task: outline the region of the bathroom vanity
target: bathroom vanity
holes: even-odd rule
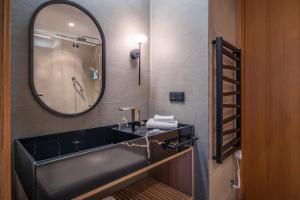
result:
[[[131,107],[121,107],[119,111],[132,110],[132,122],[124,126],[115,125],[61,133],[55,133],[45,136],[19,139],[15,141],[14,149],[15,157],[15,170],[28,199],[39,200],[53,199],[57,200],[72,199],[101,199],[112,194],[117,199],[128,199],[130,195],[136,195],[134,191],[138,191],[139,195],[145,195],[149,199],[151,195],[158,194],[164,199],[164,195],[168,196],[173,195],[178,199],[189,199],[193,197],[193,145],[196,140],[193,126],[175,123],[174,129],[165,131],[148,129],[141,125],[140,110],[137,106]],[[37,102],[45,109],[54,115],[62,117],[74,117],[85,114],[95,108],[103,96],[105,90],[106,64],[106,46],[104,32],[96,19],[87,9],[71,1],[59,0],[53,0],[44,3],[38,7],[32,16],[29,28],[30,59],[29,74],[29,82],[32,93]],[[141,53],[141,46],[143,42],[138,40],[139,49],[130,54],[132,59],[140,58]],[[139,86],[141,83],[141,65],[139,61]],[[147,37],[138,37],[144,41]]]
[[[194,142],[197,138],[194,137],[193,126],[180,124],[178,128],[174,130],[162,131],[155,131],[140,127],[133,133],[130,128],[125,127],[120,129],[117,125],[69,132],[31,138],[27,138],[16,140],[15,145],[15,169],[25,192],[29,199],[87,199],[96,196],[100,198],[111,195],[134,182],[138,185],[140,179],[140,183],[157,184],[163,182],[166,187],[173,186],[170,190],[179,190],[188,197],[193,197],[192,165],[193,153],[192,147]]]

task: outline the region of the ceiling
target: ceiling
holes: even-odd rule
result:
[[[91,18],[79,9],[70,5],[64,4],[54,4],[46,7],[41,10],[37,16],[35,22],[34,28],[36,29],[54,33],[61,34],[72,37],[88,36],[89,37],[98,38],[101,42],[101,38],[97,27]],[[69,23],[73,23],[75,25],[73,27],[69,26]]]

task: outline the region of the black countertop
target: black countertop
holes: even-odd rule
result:
[[[109,126],[68,132],[45,136],[16,140],[15,151],[15,169],[26,193],[29,199],[43,199],[41,200],[53,199],[57,200],[64,199],[70,199],[110,182],[172,155],[185,148],[186,146],[178,148],[166,148],[161,144],[170,141],[178,143],[186,141],[194,135],[193,126],[187,125],[179,125],[178,129],[161,131],[154,131],[141,128],[134,133],[129,129],[125,129],[119,130],[117,126]],[[147,140],[150,151],[147,151]]]

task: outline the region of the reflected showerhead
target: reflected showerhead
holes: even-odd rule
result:
[[[77,41],[83,42],[87,42],[87,39],[83,37],[79,37],[78,36]]]

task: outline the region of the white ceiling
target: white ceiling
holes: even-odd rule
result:
[[[78,8],[69,5],[63,4],[54,4],[46,7],[41,10],[37,16],[35,22],[35,29],[43,30],[49,32],[61,34],[66,35],[72,37],[87,36],[97,38],[101,41],[100,35],[96,25],[91,19],[91,18]],[[75,24],[75,27],[70,27],[68,24],[71,22]]]

